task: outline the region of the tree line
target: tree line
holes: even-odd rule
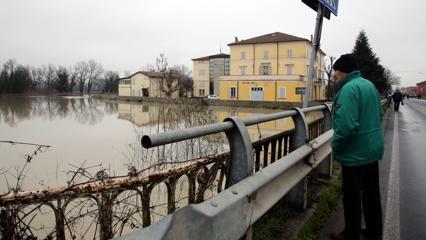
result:
[[[375,86],[380,93],[384,93],[392,90],[392,85],[400,85],[400,77],[395,74],[388,68],[382,65],[380,59],[374,52],[369,42],[366,32],[363,30],[361,30],[358,35],[356,39],[354,49],[353,47],[352,53],[356,58],[358,62],[358,66],[361,73],[363,77],[371,81]],[[336,94],[339,88],[338,82],[333,80],[333,73],[332,66],[337,58],[330,56],[328,60],[328,65],[325,70],[329,83],[327,87],[327,96],[332,97]]]
[[[0,93],[22,93],[37,92],[50,93],[54,92],[63,93],[71,93],[77,91],[81,94],[85,92],[90,93],[95,89],[108,93],[118,93],[119,74],[114,71],[105,71],[100,63],[93,60],[81,61],[70,67],[56,66],[52,64],[44,65],[40,67],[26,66],[19,64],[13,59],[8,59],[0,68]]]

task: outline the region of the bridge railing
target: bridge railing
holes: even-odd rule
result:
[[[147,148],[221,132],[225,132],[230,146],[229,160],[226,164],[226,189],[214,196],[198,204],[191,204],[167,216],[153,225],[123,236],[118,239],[238,239],[242,237],[251,235],[251,226],[286,194],[289,200],[302,208],[306,207],[307,197],[307,181],[306,176],[316,167],[320,173],[327,176],[331,176],[331,150],[329,142],[332,136],[331,125],[331,114],[329,106],[324,105],[272,114],[246,120],[234,117],[226,119],[223,123],[214,124],[150,136],[143,136],[142,145]],[[292,117],[295,126],[293,130],[287,131],[251,144],[246,126],[252,125],[287,117]],[[323,118],[315,121],[308,126],[305,114],[313,111],[323,111]]]
[[[284,158],[308,141],[316,138],[331,127],[329,106],[324,105],[303,109],[296,109],[245,120],[237,118],[228,118],[225,122],[176,131],[142,138],[142,145],[146,147],[158,146],[191,138],[222,132],[226,133],[232,151],[217,155],[189,161],[172,168],[149,174],[133,173],[123,177],[103,177],[86,183],[63,187],[24,192],[15,192],[0,196],[0,210],[2,216],[7,216],[8,221],[0,221],[0,228],[8,230],[1,233],[3,237],[20,238],[27,236],[38,236],[36,232],[31,231],[33,215],[24,213],[30,223],[26,224],[21,209],[30,208],[29,213],[46,206],[54,213],[50,216],[55,224],[52,230],[43,235],[47,238],[63,239],[77,237],[73,232],[73,226],[80,216],[70,216],[70,206],[79,200],[92,201],[92,209],[89,213],[97,230],[94,234],[95,238],[106,239],[121,235],[124,225],[128,228],[140,228],[150,226],[153,220],[153,211],[159,208],[153,202],[153,190],[160,185],[165,187],[165,193],[164,214],[171,214],[181,207],[186,206],[180,199],[186,199],[187,204],[196,204],[204,201],[208,190],[213,191],[213,195],[220,193],[227,187],[256,172],[261,172],[273,163]],[[245,127],[287,117],[292,117],[295,124],[294,128],[257,141],[251,142]],[[324,111],[324,117],[307,123],[305,114],[314,111]],[[127,204],[133,206],[132,210],[124,213],[117,208],[122,198],[129,199]],[[184,196],[177,196],[177,190],[178,184],[182,183],[182,179],[186,179]],[[326,176],[330,171],[330,167],[326,163],[323,172]],[[295,193],[293,198],[303,205],[303,200]],[[131,215],[138,215],[138,220]],[[88,238],[84,235],[80,238]]]

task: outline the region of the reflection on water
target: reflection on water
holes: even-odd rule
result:
[[[15,141],[51,145],[48,149],[38,153],[24,172],[23,190],[28,190],[74,184],[92,179],[101,174],[112,176],[126,175],[131,171],[142,171],[148,173],[172,167],[187,160],[223,152],[228,149],[227,141],[223,133],[198,138],[149,149],[143,149],[139,141],[143,135],[170,131],[219,122],[230,116],[236,116],[245,119],[280,111],[275,110],[209,106],[179,105],[152,103],[113,102],[87,97],[0,97],[0,141]],[[0,172],[7,181],[3,181],[0,186],[0,194],[7,192],[10,187],[16,185],[16,178],[26,161],[25,155],[36,151],[36,146],[27,145],[0,143]],[[77,239],[86,239],[85,233],[95,233],[97,211],[93,210],[93,203],[88,199],[72,201],[72,205],[80,206],[72,209],[82,209],[88,215],[72,224],[73,218],[67,219],[70,232],[75,232]],[[294,127],[291,117],[248,127],[248,131],[253,142],[254,141]],[[152,191],[151,199],[152,223],[167,214],[167,193],[165,184],[159,184]],[[183,176],[176,185],[177,207],[187,205],[187,180]],[[126,225],[114,226],[114,232],[127,232],[136,227],[142,227],[139,206],[134,209],[133,220]],[[47,216],[53,212],[40,215],[40,219],[33,222],[41,226],[54,225]],[[138,195],[130,191],[122,196],[126,201],[137,202]],[[115,215],[129,214],[128,209],[117,204],[114,208]],[[322,113],[311,113],[307,118],[311,121],[322,116]],[[212,190],[206,192],[205,199],[214,194]],[[48,234],[40,230],[36,234],[41,237]]]
[[[155,103],[144,103],[114,102],[85,97],[0,97],[0,140],[6,140],[51,145],[48,150],[36,156],[26,175],[25,189],[65,185],[76,168],[82,167],[87,168],[91,167],[92,176],[101,169],[107,169],[107,175],[127,175],[129,167],[140,170],[153,166],[147,172],[157,171],[166,168],[172,167],[174,163],[225,151],[227,147],[227,142],[223,134],[218,134],[167,145],[147,150],[141,147],[140,140],[143,135],[169,131],[218,122],[222,122],[227,116],[237,116],[244,119],[275,112],[280,110],[229,107],[182,105],[171,105]],[[25,162],[24,155],[34,151],[34,146],[13,145],[0,143],[0,169],[13,183],[13,178]],[[287,118],[248,127],[249,133],[253,141],[294,127],[291,118]],[[321,117],[321,113],[308,114],[308,121]],[[7,191],[5,184],[1,184],[0,192]],[[84,176],[80,178],[74,181],[85,181]]]

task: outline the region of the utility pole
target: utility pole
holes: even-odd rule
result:
[[[324,14],[324,7],[322,4],[318,4],[317,16],[316,21],[314,36],[312,43],[312,46],[310,56],[310,60],[308,72],[308,78],[307,82],[306,87],[303,104],[303,108],[304,108],[308,107],[311,94],[312,90],[314,74],[316,58],[320,43],[322,27]]]

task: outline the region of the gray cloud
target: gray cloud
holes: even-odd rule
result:
[[[11,58],[15,58],[19,63],[37,66],[49,63],[68,66],[81,60],[94,59],[101,62],[105,68],[122,72],[126,70],[133,71],[148,63],[154,63],[159,53],[165,53],[171,64],[185,64],[191,67],[190,59],[219,52],[220,47],[225,52],[229,52],[228,43],[232,42],[235,36],[244,39],[272,32],[278,31],[307,38],[313,33],[316,13],[307,7],[300,0],[265,0],[260,2],[252,0],[218,0],[214,1],[200,0],[142,0],[0,0],[0,28],[2,32],[0,40],[0,64]],[[366,31],[372,47],[385,65],[402,77],[402,85],[411,85],[426,78],[426,60],[423,53],[426,53],[426,29],[422,26],[426,21],[426,17],[422,11],[426,6],[426,2],[418,0],[407,2],[396,0],[360,0],[354,1],[342,0],[339,7],[339,16],[325,21],[323,28],[322,47],[327,54],[335,56],[351,51],[358,33],[362,28]]]

